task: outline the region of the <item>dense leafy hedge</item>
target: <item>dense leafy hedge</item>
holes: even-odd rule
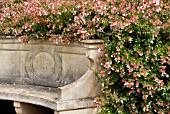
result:
[[[109,28],[104,28],[104,30],[101,34],[105,40],[105,45],[102,50],[101,46],[101,63],[104,68],[98,76],[99,81],[101,84],[101,89],[103,96],[95,100],[98,105],[105,105],[102,111],[103,113],[112,114],[120,113],[123,114],[127,114],[131,113],[136,114],[144,114],[149,113],[147,114],[160,113],[158,114],[168,113],[170,104],[170,77],[169,79],[170,71],[170,12],[170,5],[161,3],[158,5],[152,2],[147,2],[143,4],[138,3],[134,4],[126,5],[129,4],[125,1],[121,2],[122,3],[114,2],[110,4],[112,8],[110,12],[108,9],[109,15],[105,17],[110,21],[109,24]]]
[[[11,35],[18,36],[20,41],[21,40],[27,43],[30,38],[42,38],[42,40],[47,39],[57,43],[62,42],[66,42],[68,43],[73,40],[92,39],[104,39],[105,44],[99,48],[101,63],[103,69],[97,75],[99,82],[101,86],[102,96],[95,99],[95,104],[102,107],[102,113],[111,114],[122,113],[120,114],[139,113],[141,114],[150,113],[148,114],[157,113],[161,114],[168,113],[170,104],[170,77],[169,79],[170,71],[170,4],[166,2],[155,3],[154,1],[146,2],[129,2],[125,0],[104,0],[68,1],[58,0],[54,2],[43,2],[36,0],[37,1],[30,0],[29,2],[9,3],[4,3],[4,6],[1,10],[0,17],[0,35]]]

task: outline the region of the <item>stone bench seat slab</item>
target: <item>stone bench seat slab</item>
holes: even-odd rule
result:
[[[65,101],[58,99],[58,95],[57,90],[56,88],[46,87],[37,86],[31,85],[10,84],[0,84],[0,99],[6,100],[10,100],[14,101],[21,102],[29,103],[42,106],[58,111],[70,110],[86,108],[90,108],[95,107],[93,103],[93,99],[91,98],[84,99],[70,100],[65,100]]]

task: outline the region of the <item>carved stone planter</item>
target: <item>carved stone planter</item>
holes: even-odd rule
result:
[[[56,45],[48,41],[44,42],[40,42],[39,40],[35,40],[25,45],[16,38],[10,37],[0,37],[0,64],[1,62],[0,71],[0,99],[6,100],[10,100],[15,101],[14,104],[17,114],[25,114],[29,113],[33,114],[36,112],[25,112],[26,108],[24,109],[25,103],[29,103],[46,107],[53,109],[55,114],[96,114],[99,110],[93,106],[93,98],[101,94],[97,85],[97,80],[94,72],[98,70],[98,53],[97,48],[104,42],[101,40],[86,40],[79,43],[64,44],[60,44]]]

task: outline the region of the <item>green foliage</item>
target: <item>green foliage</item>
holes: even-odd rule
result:
[[[129,113],[138,114],[136,113],[143,114],[147,113],[151,114],[160,113],[158,114],[168,113],[170,104],[169,99],[169,92],[170,90],[169,85],[170,81],[169,77],[170,73],[170,31],[169,33],[170,25],[170,18],[168,3],[158,5],[150,3],[146,3],[138,6],[134,3],[130,5],[130,9],[128,9],[129,5],[125,5],[126,1],[123,1],[119,3],[114,3],[114,8],[118,13],[113,13],[113,24],[114,28],[111,28],[111,30],[106,32],[104,37],[105,41],[105,46],[103,46],[103,52],[101,52],[101,59],[103,67],[102,71],[98,75],[99,82],[101,83],[101,90],[103,95],[96,100],[96,104],[103,106],[102,113],[107,114],[131,114]],[[109,33],[111,35],[108,37]]]
[[[123,0],[84,0],[68,1],[58,0],[54,2],[39,2],[37,1],[31,2],[9,3],[3,6],[0,21],[1,28],[0,29],[0,35],[11,35],[18,36],[20,40],[24,41],[26,44],[30,38],[45,38],[57,43],[64,42],[68,43],[73,40],[79,41],[85,39],[103,39],[105,43],[99,48],[101,64],[104,68],[96,75],[101,86],[102,95],[94,100],[96,105],[102,107],[102,113],[105,114],[138,114],[147,114],[145,113],[153,114],[157,113],[159,114],[168,113],[170,104],[169,98],[170,84],[170,22],[170,6],[168,2],[155,3],[154,1],[142,2],[141,1],[135,2]]]

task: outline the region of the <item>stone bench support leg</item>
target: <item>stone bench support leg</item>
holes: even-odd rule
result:
[[[31,104],[18,102],[14,102],[14,106],[15,108],[16,114],[52,114],[48,111],[50,110],[44,107],[39,106]]]
[[[20,102],[14,102],[14,106],[15,108],[16,114],[22,114],[22,110]]]
[[[63,111],[57,112],[59,111],[55,111],[54,114],[96,114],[100,112],[102,110],[99,108],[90,108],[86,109],[79,109],[75,110]]]

